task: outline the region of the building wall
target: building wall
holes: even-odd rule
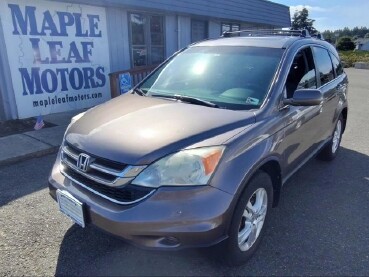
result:
[[[130,61],[129,42],[128,38],[129,34],[128,14],[126,10],[119,8],[108,7],[106,8],[108,32],[109,43],[110,57],[110,71],[112,72],[120,70],[129,69],[131,66]]]
[[[213,20],[209,20],[209,38],[216,38],[220,36],[221,28],[221,23],[219,21]]]
[[[179,45],[178,49],[180,49],[187,46],[187,45],[191,44],[191,17],[187,16],[178,16],[178,28],[177,26],[178,32],[178,45]]]
[[[162,15],[164,20],[165,57],[169,57],[178,50],[192,43],[191,23],[193,19],[207,21],[207,33],[209,38],[216,38],[220,36],[222,23],[240,24],[240,29],[285,27],[290,25],[289,7],[263,0],[185,0],[97,0],[92,2],[88,0],[48,0],[49,2],[33,0],[6,0],[2,3],[4,10],[8,10],[7,3],[14,2],[34,6],[40,5],[40,9],[47,7],[63,6],[65,11],[71,11],[68,9],[77,9],[85,4],[90,6],[92,12],[101,8],[105,8],[106,24],[106,34],[104,41],[100,41],[97,45],[107,44],[108,57],[104,58],[107,62],[106,73],[132,68],[130,41],[130,30],[129,13],[133,12]],[[0,49],[4,50],[0,52],[0,120],[18,118],[20,113],[17,106],[10,70],[13,69],[9,63],[3,31],[3,24],[0,16]],[[32,50],[27,50],[26,57],[33,58]],[[49,52],[43,52],[42,56],[47,56]],[[70,44],[65,41],[63,47]],[[53,38],[45,37],[46,41]],[[8,16],[8,26],[11,20]],[[96,43],[93,52],[96,53]],[[54,112],[50,110],[42,113]],[[56,36],[57,41],[62,39]],[[17,47],[16,42],[11,43]],[[42,94],[53,96],[55,94]],[[95,54],[94,59],[99,58]]]
[[[355,42],[356,46],[355,48],[356,50],[360,50],[369,51],[369,39],[363,38],[358,38]]]
[[[6,46],[4,38],[3,30],[1,27],[1,17],[0,19],[0,50],[1,48],[0,55],[0,120],[11,119],[17,117],[17,113],[15,101],[14,93],[12,85],[12,79],[11,79],[9,63],[7,55]]]
[[[111,72],[128,69],[132,67],[131,62],[131,57],[129,39],[129,20],[128,15],[131,10],[127,9],[112,7],[106,8],[107,16],[108,32],[109,38],[110,58],[111,64],[110,68]],[[140,11],[141,13],[160,14],[164,16],[165,32],[165,53],[166,57],[169,57],[178,50],[192,43],[191,38],[191,19],[198,19],[198,17],[182,15],[168,14],[163,14],[159,12],[151,11]],[[208,22],[208,38],[218,38],[221,34],[221,24],[224,23],[235,22],[239,24],[241,29],[275,28],[275,26],[268,24],[254,23],[240,22],[224,19],[202,19]]]
[[[363,44],[362,45],[360,48],[360,50],[367,51],[369,51],[369,41]]]
[[[178,25],[177,19],[178,21],[177,16],[173,15],[166,15],[165,18],[165,34],[166,50],[165,48],[166,57],[169,57],[178,50],[178,30],[177,23]]]
[[[188,0],[184,1],[180,0],[139,0],[98,0],[93,2],[98,5],[124,6],[128,8],[140,8],[165,11],[171,13],[176,13],[212,17],[238,21],[253,22],[263,24],[270,24],[279,27],[286,27],[290,26],[290,22],[289,7],[268,1],[262,0],[231,0],[227,1],[221,0]],[[80,2],[91,4],[90,0],[80,0]]]

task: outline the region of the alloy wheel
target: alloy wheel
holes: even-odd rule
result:
[[[246,251],[250,249],[255,242],[259,236],[262,229],[267,212],[268,200],[267,191],[263,188],[258,188],[252,195],[248,201],[243,213],[240,224],[238,234],[238,245],[241,251]]]
[[[332,145],[332,153],[335,153],[337,150],[339,146],[342,132],[342,124],[341,120],[338,120],[333,136]]]

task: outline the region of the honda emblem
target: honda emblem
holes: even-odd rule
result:
[[[84,172],[86,172],[88,170],[90,163],[91,157],[89,155],[82,153],[78,155],[77,165],[78,169],[79,169]]]

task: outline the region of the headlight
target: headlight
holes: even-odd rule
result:
[[[74,123],[83,116],[86,112],[81,112],[83,113],[80,113],[71,118],[71,121],[67,127],[63,137],[62,144],[60,145],[64,145],[65,139],[66,134],[68,130],[71,126]]]
[[[214,172],[224,151],[224,146],[216,146],[214,147],[210,147],[185,150],[169,155],[163,158],[149,166],[144,170],[133,180],[133,184],[147,187],[174,186],[183,186],[206,185]]]
[[[71,121],[71,125],[73,123],[82,117],[86,112],[81,112],[83,113],[80,113],[76,115],[73,117],[72,117]]]

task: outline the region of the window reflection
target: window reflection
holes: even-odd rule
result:
[[[329,82],[334,79],[333,69],[331,60],[327,50],[324,49],[319,47],[313,47],[316,59],[318,74],[320,78],[321,84],[320,83],[321,86]]]

